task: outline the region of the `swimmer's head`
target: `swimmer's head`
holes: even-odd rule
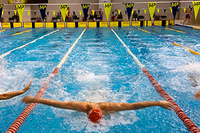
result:
[[[92,109],[89,114],[88,118],[94,123],[99,123],[99,120],[104,117],[103,116],[103,115],[101,110],[99,109]]]

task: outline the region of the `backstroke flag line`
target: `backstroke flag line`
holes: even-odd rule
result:
[[[16,5],[16,8],[18,12],[20,20],[22,23],[23,16],[25,5]]]
[[[195,17],[196,20],[199,10],[200,6],[200,1],[193,1],[193,5]]]
[[[64,5],[59,5],[62,17],[63,17],[63,21],[65,22],[65,20],[67,13],[67,9],[68,5],[66,4]]]
[[[156,6],[157,3],[151,3],[153,2],[149,3],[148,2],[148,6],[151,19],[152,20],[155,10]]]
[[[128,20],[130,20],[131,15],[134,4],[135,3],[125,3],[125,5],[128,15]]]
[[[109,20],[109,17],[112,6],[112,3],[104,3],[104,7],[106,15],[107,21]]]

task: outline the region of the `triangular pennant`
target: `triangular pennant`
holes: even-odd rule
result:
[[[43,22],[46,16],[46,11],[47,5],[38,5],[41,15]]]
[[[164,14],[166,12],[166,8],[164,8]]]
[[[28,15],[30,16],[30,11],[28,11]]]
[[[145,9],[144,9],[144,13],[145,15],[147,10]]]
[[[14,11],[14,15],[16,15],[17,11],[15,9]]]
[[[90,7],[90,4],[81,4],[84,15],[85,20],[87,20],[89,7]]]
[[[4,14],[4,10],[2,10],[2,16]]]
[[[49,15],[49,11],[47,11],[47,15]]]
[[[128,20],[130,20],[131,14],[132,13],[133,14],[132,10],[133,12],[132,8],[133,10],[134,3],[125,3],[125,5],[127,12],[128,16]]]
[[[112,3],[104,3],[104,7],[106,15],[107,21],[109,20],[110,12],[112,7]]]
[[[152,20],[155,10],[156,6],[157,3],[150,2],[152,3],[148,3],[148,6],[151,19]]]
[[[22,23],[23,16],[25,5],[16,5],[16,8],[18,12],[20,20]]]
[[[34,11],[34,15],[36,15],[36,11]]]
[[[81,17],[82,12],[81,9],[79,12],[79,13]]]
[[[1,15],[3,15],[3,4],[0,4],[0,22],[1,20]]]
[[[193,1],[193,5],[195,17],[196,20],[199,10],[200,6],[200,1]]]
[[[172,8],[170,6],[170,10],[172,14]]]
[[[63,18],[64,23],[65,21],[65,19],[67,14],[66,10],[67,12],[68,5],[67,4],[65,5],[58,5],[60,6],[61,14]],[[54,16],[55,16],[55,15],[54,14]]]
[[[94,17],[95,10],[92,10],[92,13]]]
[[[112,10],[112,15],[114,15],[114,10]]]
[[[8,15],[10,15],[10,11],[8,11]]]
[[[186,7],[183,7],[184,13],[186,11]]]
[[[122,13],[121,12],[120,8],[118,11],[118,14]]]
[[[175,19],[177,11],[178,11],[178,8],[180,4],[180,2],[171,2],[171,5],[174,18]]]
[[[160,9],[158,8],[157,8],[157,12],[158,14]]]
[[[133,15],[134,11],[133,9],[131,14]]]
[[[53,11],[53,16],[55,16],[55,11]]]
[[[140,9],[138,9],[138,14],[140,14]]]

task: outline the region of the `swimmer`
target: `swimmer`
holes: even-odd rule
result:
[[[148,107],[155,106],[159,106],[165,109],[171,110],[172,107],[173,109],[173,105],[166,101],[159,101],[151,102],[145,101],[147,102],[129,103],[110,103],[102,102],[98,103],[90,102],[79,102],[73,101],[65,102],[48,99],[38,98],[33,97],[29,96],[25,96],[21,101],[24,103],[38,103],[51,106],[58,108],[73,110],[80,111],[78,112],[83,112],[87,114],[89,119],[94,123],[99,123],[99,120],[105,115],[109,115],[107,114],[120,111],[131,110],[136,110]]]
[[[191,9],[190,10],[191,6],[189,6],[189,8],[185,11],[186,15],[185,20],[184,19],[183,26],[185,22],[187,20],[187,18],[190,24],[190,14],[192,14]]]
[[[6,93],[4,94],[0,94],[0,100],[5,100],[10,99],[16,96],[23,94],[27,91],[28,91],[30,87],[32,82],[30,81],[31,82],[27,85],[26,86],[23,90],[19,91],[15,91]]]

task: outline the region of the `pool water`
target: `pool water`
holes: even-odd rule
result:
[[[128,53],[121,43],[109,28],[88,28],[71,52],[57,74],[50,83],[43,98],[52,99],[62,101],[79,101],[102,102],[123,102],[130,103],[135,102],[163,100],[139,67]],[[192,120],[200,128],[200,111],[200,103],[193,98],[194,93],[200,88],[192,86],[191,76],[195,77],[200,87],[200,62],[199,55],[194,55],[184,48],[175,46],[171,43],[157,37],[158,36],[172,41],[196,51],[200,53],[200,38],[190,34],[200,35],[200,31],[182,27],[172,26],[170,28],[187,32],[192,34],[181,33],[165,29],[161,27],[144,27],[140,28],[155,34],[156,36],[144,32],[133,27],[122,27],[124,28],[113,27],[114,30],[145,67],[164,89]],[[35,96],[46,80],[49,74],[51,74],[68,50],[80,35],[84,28],[65,28],[36,41],[22,48],[12,52],[0,60],[0,93],[24,89],[22,88],[32,80],[31,88],[27,93],[9,100],[0,102],[0,132],[6,132],[11,125],[24,109],[27,106],[19,101],[26,95]],[[28,132],[43,133],[50,132],[113,132],[160,133],[189,132],[175,113],[175,112],[166,110],[160,107],[152,107],[140,110],[117,112],[105,117],[99,125],[94,124],[88,119],[86,114],[74,111],[60,109],[38,104],[24,122],[18,131],[19,133]],[[20,32],[30,29],[17,28],[0,32],[0,55],[58,29],[44,28],[37,29],[18,35],[8,36]]]

